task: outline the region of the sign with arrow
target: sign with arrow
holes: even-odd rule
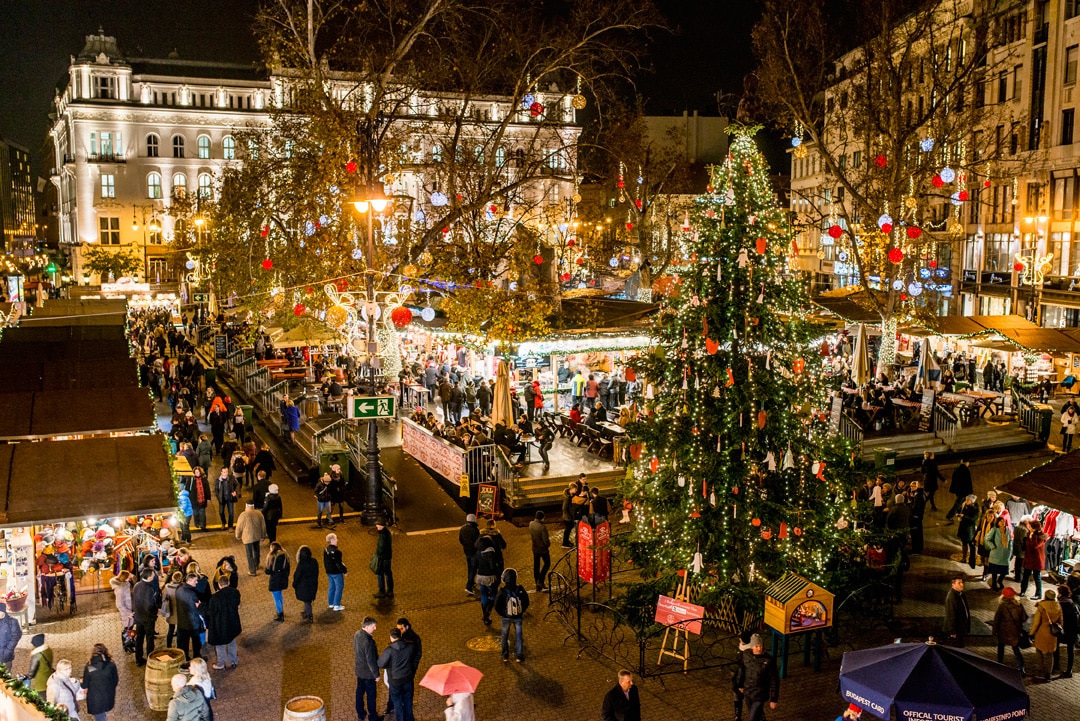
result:
[[[396,414],[396,396],[361,396],[352,398],[348,406],[348,418],[362,420],[372,420],[388,418],[394,418]]]
[[[192,293],[192,303],[208,303],[210,299],[210,293]]]

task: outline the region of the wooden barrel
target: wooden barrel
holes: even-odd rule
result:
[[[167,711],[169,702],[173,694],[171,686],[171,680],[173,676],[180,672],[180,667],[186,658],[183,650],[175,648],[164,648],[153,651],[147,659],[144,684],[148,704],[153,711]]]
[[[301,696],[290,699],[285,705],[283,717],[283,721],[326,721],[325,706],[321,698],[314,696]]]

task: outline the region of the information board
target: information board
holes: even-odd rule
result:
[[[578,522],[577,533],[577,553],[578,575],[581,580],[587,583],[593,583],[594,566],[593,557],[593,529],[587,521],[582,520]]]
[[[831,403],[831,410],[829,424],[829,435],[838,435],[842,409],[843,399],[838,396],[832,398]]]
[[[214,339],[215,355],[215,359],[225,359],[228,354],[228,339],[226,335],[222,334],[217,334]]]
[[[706,612],[703,606],[686,602],[667,596],[661,595],[658,599],[654,621],[668,627],[674,627],[687,632],[701,635],[702,621]]]
[[[476,516],[488,515],[494,518],[496,514],[497,506],[497,486],[486,484],[478,484]]]

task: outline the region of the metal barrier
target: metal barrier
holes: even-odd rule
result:
[[[223,371],[231,377],[233,377],[237,366],[240,363],[244,361],[244,349],[237,349],[227,355],[225,359],[221,362],[221,367]]]
[[[846,412],[840,415],[839,432],[841,436],[851,441],[857,449],[861,449],[864,435],[864,432],[860,425]]]
[[[933,410],[933,422],[935,435],[946,443],[950,448],[954,445],[957,429],[959,426],[959,419],[950,411],[940,404],[935,403]]]
[[[1029,398],[1017,392],[1017,390],[1014,386],[1010,391],[1012,402],[1012,407],[1016,410],[1020,427],[1024,430],[1031,432],[1035,432],[1037,425],[1037,415],[1035,405]]]
[[[329,439],[336,440],[341,444],[347,446],[349,442],[350,430],[350,422],[346,419],[342,418],[335,421],[326,427],[316,431],[312,436],[310,450],[310,455],[314,462],[317,464],[319,456],[318,448],[321,443]]]
[[[502,447],[493,444],[489,446],[481,446],[485,449],[491,447],[491,465],[487,472],[488,482],[498,485],[502,497],[513,505],[523,494],[518,479],[518,475],[512,463],[506,454]]]
[[[269,369],[265,367],[261,367],[247,373],[244,381],[247,394],[250,398],[254,399],[262,394],[263,391],[270,385],[271,379]],[[238,372],[242,373],[251,367],[245,362],[238,367]],[[254,361],[254,357],[250,360]]]
[[[270,415],[279,412],[281,402],[288,393],[288,380],[283,380],[269,386],[262,391],[259,400],[266,414]]]

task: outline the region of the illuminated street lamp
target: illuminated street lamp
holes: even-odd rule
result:
[[[369,395],[376,395],[375,377],[379,367],[376,322],[375,280],[374,215],[383,212],[390,202],[379,183],[358,190],[357,196],[351,202],[357,212],[366,217],[367,222],[365,311],[367,319],[366,350],[368,366]],[[381,470],[378,442],[378,431],[377,420],[368,420],[368,432],[366,458],[367,462],[367,478],[364,507],[361,518],[363,525],[372,526],[383,516]]]

